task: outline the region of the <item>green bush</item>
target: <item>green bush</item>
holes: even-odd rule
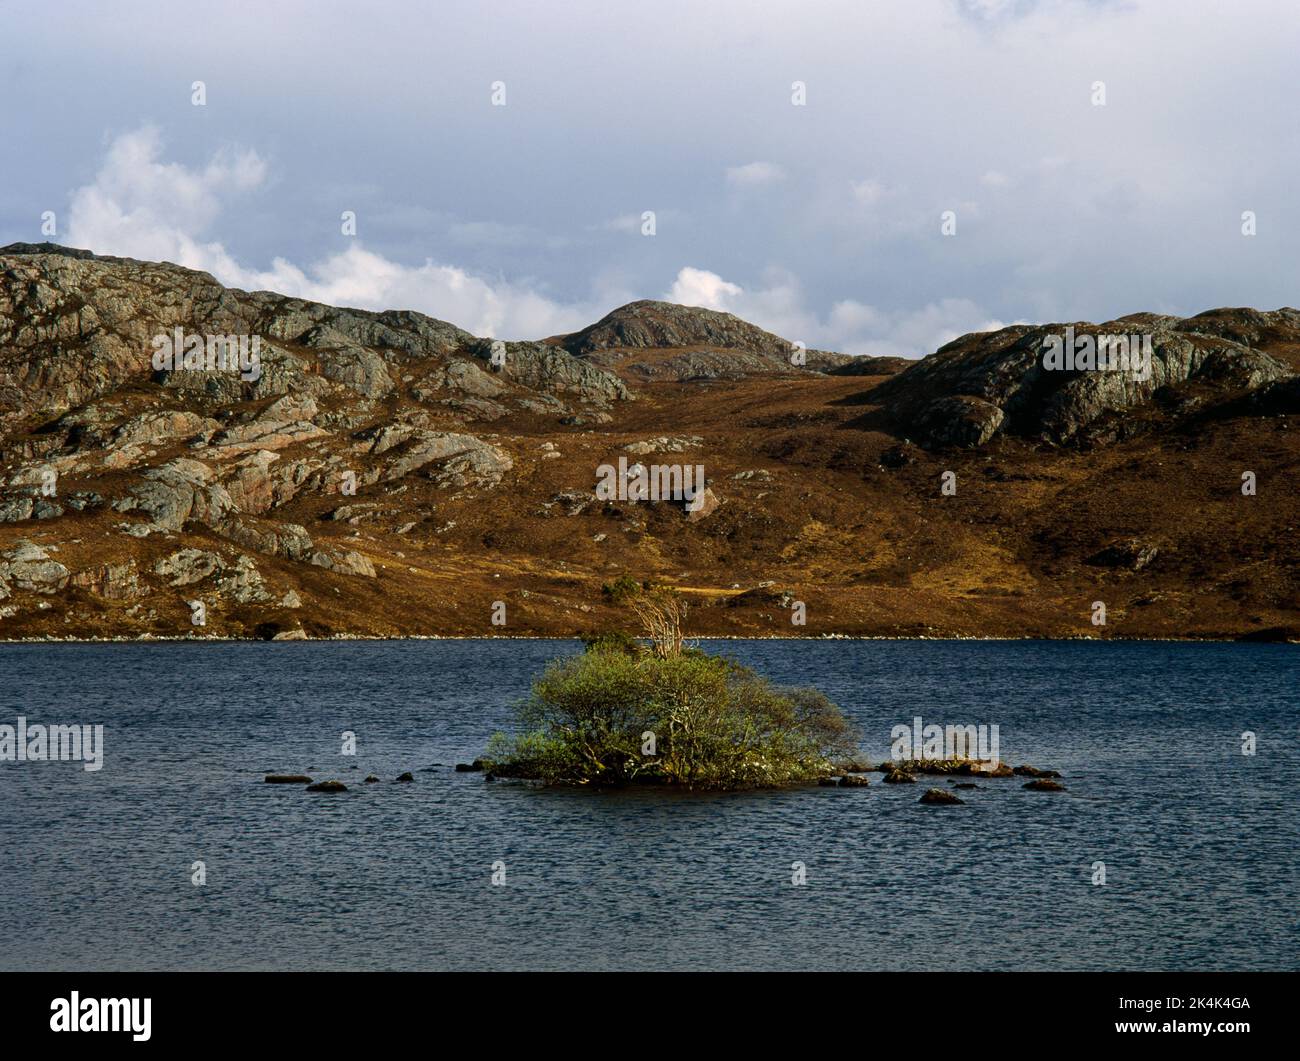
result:
[[[612,630],[584,633],[581,638],[587,651],[620,651],[632,656],[638,656],[645,651],[645,647],[632,636],[622,631]]]
[[[533,778],[556,784],[626,785],[633,782],[677,785],[693,789],[727,789],[789,785],[811,781],[830,772],[830,759],[853,751],[855,734],[836,706],[814,688],[779,688],[736,662],[691,649],[665,659],[643,651],[632,653],[620,642],[595,644],[583,655],[553,661],[534,684],[531,696],[520,705],[517,736],[496,735],[487,753],[497,775]],[[653,734],[653,753],[645,746],[646,734]]]
[[[602,584],[602,594],[616,603],[621,603],[640,594],[643,589],[642,584],[627,575],[621,575],[611,583]]]

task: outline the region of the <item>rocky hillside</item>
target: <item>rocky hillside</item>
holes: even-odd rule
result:
[[[0,248],[0,637],[568,635],[626,624],[619,587],[648,579],[674,585],[692,600],[691,628],[701,634],[1296,637],[1299,626],[1300,441],[1289,425],[1300,410],[1300,312],[1220,309],[1184,320],[1145,314],[1074,330],[1150,336],[1151,376],[1044,370],[1043,341],[1066,325],[1020,326],[962,338],[915,362],[808,351],[730,315],[656,302],[632,302],[576,334],[502,344],[411,311],[368,312],[225,288],[205,273],[45,245]],[[602,496],[601,466],[623,464],[703,467],[707,488],[697,503]],[[255,340],[256,369],[158,360],[159,349],[191,336]]]
[[[841,354],[807,348],[763,330],[728,313],[642,299],[622,307],[579,332],[550,340],[574,355],[643,379],[685,381],[724,378],[735,378],[798,367],[827,371],[847,366],[858,359]]]
[[[1185,320],[1152,314],[1137,314],[1099,325],[1083,323],[1013,327],[959,338],[900,374],[877,390],[898,426],[926,445],[980,446],[1002,432],[1057,443],[1072,440],[1111,441],[1184,419],[1200,406],[1212,406],[1236,394],[1260,392],[1292,378],[1300,336],[1300,312],[1286,308],[1269,314],[1244,309],[1211,311]],[[1050,336],[1062,334],[1069,327],[1078,335],[1150,337],[1150,365],[1140,372],[1051,370],[1043,364],[1044,341]]]

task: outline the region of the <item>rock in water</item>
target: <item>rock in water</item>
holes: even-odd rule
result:
[[[935,788],[931,788],[926,791],[919,800],[920,803],[932,805],[945,805],[964,804],[964,801],[949,791]]]
[[[916,779],[910,774],[904,771],[898,770],[890,770],[885,773],[883,780],[886,784],[915,783]]]
[[[348,790],[346,785],[339,781],[335,780],[327,780],[307,786],[307,791],[312,792],[332,793],[345,792]]]
[[[305,775],[277,774],[267,774],[264,779],[265,783],[280,784],[312,784],[312,777]]]
[[[1047,778],[1041,778],[1027,783],[1022,787],[1027,790],[1053,792],[1066,791],[1065,786],[1057,781]]]

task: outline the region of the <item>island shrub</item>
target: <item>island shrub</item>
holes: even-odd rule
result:
[[[613,786],[642,783],[717,790],[810,783],[831,771],[831,761],[855,751],[855,732],[836,706],[815,688],[779,688],[740,663],[682,646],[681,628],[686,608],[676,595],[658,590],[641,594],[632,602],[650,637],[645,645],[626,635],[592,635],[583,654],[551,661],[519,707],[516,735],[497,734],[487,752],[494,775],[531,778],[554,784]]]

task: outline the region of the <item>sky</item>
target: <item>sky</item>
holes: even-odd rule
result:
[[[955,336],[1019,321],[1102,321],[1143,310],[1184,315],[1221,306],[1297,305],[1295,234],[1300,223],[1300,5],[1291,0],[762,0],[329,2],[0,2],[0,242],[49,240],[108,254],[174,262],[209,271],[224,283],[370,309],[416,309],[483,335],[520,340],[574,331],[633,298],[659,298],[730,311],[806,346],[861,354],[922,356]]]

